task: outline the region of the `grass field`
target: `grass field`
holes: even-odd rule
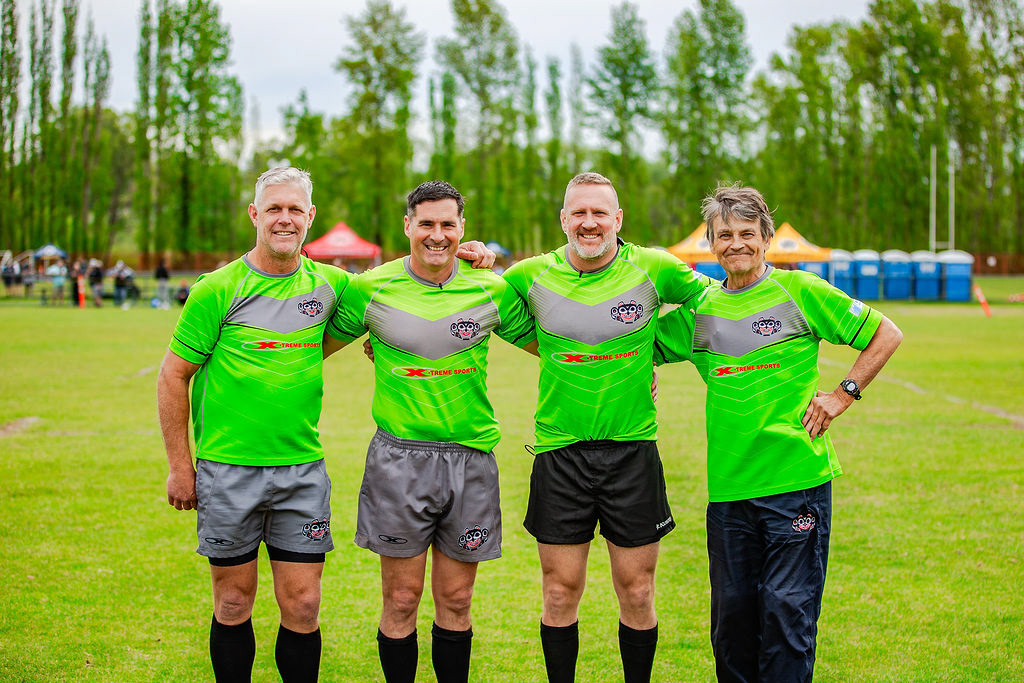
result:
[[[1024,610],[1019,591],[1024,582],[1024,378],[1024,305],[998,303],[1024,287],[1020,278],[981,281],[995,314],[986,319],[977,304],[879,304],[905,332],[904,345],[858,403],[831,430],[846,472],[836,483],[831,558],[819,634],[817,681],[1024,681]],[[165,503],[166,464],[156,421],[154,378],[178,310],[78,310],[0,303],[0,538],[0,680],[124,681],[211,680],[206,643],[211,610],[208,563],[194,553],[194,513],[176,512]],[[540,573],[534,545],[521,526],[527,498],[533,406],[536,396],[536,361],[496,340],[491,351],[491,393],[505,436],[497,450],[502,480],[505,557],[480,569],[474,604],[473,681],[539,681],[544,679],[539,640]],[[362,462],[373,427],[369,414],[371,367],[352,346],[328,361],[322,434],[334,486],[332,527],[338,548],[328,559],[324,580],[322,681],[380,680],[374,637],[379,606],[377,557],[351,544]],[[661,636],[654,674],[657,681],[714,680],[708,633],[708,584],[703,520],[705,493],[702,383],[690,365],[660,370],[660,441],[677,528],[662,544],[657,601]],[[596,540],[581,615],[580,681],[621,681],[616,641],[616,614],[603,541]],[[265,556],[254,621],[258,644],[254,681],[278,681],[272,657],[276,615]],[[855,358],[855,351],[823,346],[823,386],[833,387]],[[420,681],[434,681],[429,662],[430,598],[425,596],[420,618]]]

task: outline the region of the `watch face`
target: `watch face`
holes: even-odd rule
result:
[[[850,379],[846,379],[841,383],[844,390],[848,393],[852,395],[856,395],[859,391],[859,387],[855,380]]]

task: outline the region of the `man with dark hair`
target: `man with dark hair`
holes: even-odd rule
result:
[[[463,268],[454,256],[464,234],[463,197],[454,187],[439,180],[419,185],[408,197],[404,228],[410,243],[410,256],[384,264],[353,278],[326,332],[325,355],[369,332],[374,354],[375,388],[372,411],[378,429],[369,446],[359,501],[356,543],[380,555],[383,607],[377,635],[381,668],[388,683],[413,682],[418,658],[416,619],[424,585],[427,550],[431,550],[431,583],[435,609],[432,637],[433,666],[439,683],[468,681],[472,634],[470,608],[478,562],[498,558],[501,551],[501,523],[497,467],[493,451],[500,434],[486,390],[488,340],[492,331],[515,346],[528,346],[534,339],[533,322],[521,300],[505,281],[490,271]]]
[[[520,261],[503,275],[528,305],[535,319],[540,362],[535,455],[525,527],[537,540],[543,579],[541,638],[549,681],[574,681],[578,644],[578,608],[584,591],[589,550],[596,525],[607,541],[613,584],[619,602],[619,645],[626,682],[649,681],[657,643],[657,619],[654,607],[655,573],[660,539],[674,528],[656,437],[655,409],[650,387],[653,345],[659,305],[694,301],[710,282],[667,252],[644,248],[617,239],[624,217],[611,181],[596,173],[582,173],[569,181],[559,219],[568,244],[551,253]]]
[[[828,554],[831,520],[831,481],[842,472],[826,429],[857,399],[900,344],[902,332],[884,316],[809,272],[777,270],[764,261],[775,224],[761,193],[750,187],[726,186],[704,200],[703,208],[711,249],[728,275],[720,287],[710,288],[694,308],[682,307],[660,318],[655,357],[660,361],[691,360],[707,385],[706,405],[708,489],[707,527],[711,590],[711,637],[719,681],[810,681],[813,673],[817,620],[820,612]],[[832,392],[818,391],[818,352],[821,339],[862,351],[845,378]]]

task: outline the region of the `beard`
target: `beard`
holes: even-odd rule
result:
[[[571,232],[567,234],[569,246],[579,258],[590,261],[601,259],[609,253],[616,245],[616,241],[614,235],[603,235],[600,243],[596,244],[584,244],[580,242],[575,232]]]

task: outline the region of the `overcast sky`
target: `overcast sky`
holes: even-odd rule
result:
[[[332,68],[348,43],[342,17],[362,12],[366,0],[221,0],[222,19],[231,27],[233,70],[243,85],[248,120],[254,100],[258,103],[264,136],[280,130],[282,107],[297,100],[300,89],[307,89],[312,109],[336,116],[348,110],[345,79]],[[570,43],[578,43],[588,64],[594,57],[596,48],[609,42],[611,0],[506,0],[503,4],[521,42],[530,45],[540,66],[549,54],[559,58],[567,75]],[[791,28],[843,18],[855,23],[865,16],[869,0],[734,0],[747,18],[747,37],[758,69],[763,69],[772,53],[783,51]],[[131,0],[81,0],[80,27],[87,13],[91,13],[98,33],[107,36],[112,59],[112,82],[110,106],[121,111],[133,109],[136,98],[135,62],[138,34],[138,2]],[[393,0],[394,4],[405,8],[407,19],[428,37],[417,84],[418,117],[425,117],[425,78],[437,72],[433,61],[437,38],[452,35],[453,25],[449,0]],[[637,3],[653,51],[663,53],[668,28],[683,10],[696,8],[696,0],[641,0]],[[541,88],[547,76],[540,73],[539,82]]]

